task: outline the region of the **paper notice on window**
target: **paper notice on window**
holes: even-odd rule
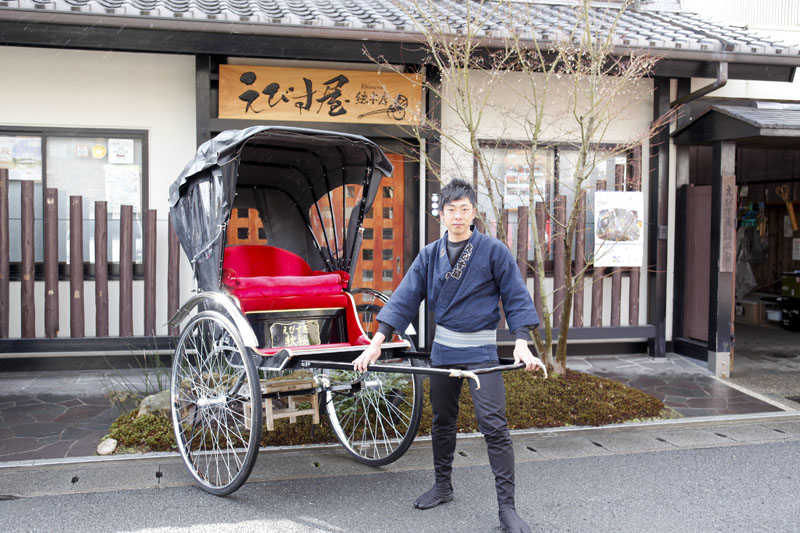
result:
[[[105,180],[105,196],[108,206],[109,213],[119,214],[121,205],[129,205],[133,206],[135,212],[140,210],[141,205],[140,184],[141,168],[137,165],[114,165],[108,164],[104,166]]]
[[[643,262],[644,229],[643,222],[643,192],[638,192],[595,191],[595,229],[594,267],[641,267]]]
[[[134,164],[134,143],[133,139],[108,139],[108,162],[112,164]]]
[[[800,260],[800,238],[793,238],[792,241],[792,259],[795,260]]]
[[[0,136],[0,168],[8,169],[8,180],[23,180],[40,181],[42,177],[42,159],[41,150],[42,142],[41,137],[7,136]]]
[[[784,216],[783,231],[784,237],[789,238],[793,237],[793,229],[791,224],[790,217],[787,215]]]

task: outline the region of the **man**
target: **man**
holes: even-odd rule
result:
[[[436,330],[431,353],[432,366],[473,370],[497,365],[496,327],[501,316],[498,303],[501,298],[509,327],[516,337],[514,360],[525,364],[528,371],[545,366],[528,349],[529,332],[540,323],[531,298],[510,251],[498,240],[484,235],[473,229],[477,200],[475,190],[465,180],[453,179],[441,191],[442,221],[448,230],[443,238],[424,247],[393,295],[376,317],[380,326],[370,345],[354,362],[354,368],[362,372],[381,355],[380,345],[395,331],[404,331],[426,297],[435,314]],[[505,415],[505,392],[501,372],[481,375],[480,390],[470,380],[470,389],[480,429],[487,444],[489,459],[495,479],[500,522],[508,532],[530,532],[529,526],[518,516],[515,508],[514,453]],[[435,485],[413,503],[417,509],[428,509],[453,500],[451,477],[456,441],[456,424],[462,379],[443,376],[430,376],[430,397],[434,415],[432,433]]]

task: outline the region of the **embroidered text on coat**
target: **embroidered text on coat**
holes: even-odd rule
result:
[[[466,267],[471,255],[473,247],[472,243],[468,243],[465,247],[462,253],[452,271],[445,273],[445,279],[452,277],[458,280],[462,277],[463,272]]]

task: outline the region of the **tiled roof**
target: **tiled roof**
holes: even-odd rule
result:
[[[724,114],[752,125],[759,128],[770,129],[785,129],[800,130],[800,105],[796,104],[781,104],[773,104],[768,107],[756,107],[725,105],[712,105],[710,109]]]
[[[159,20],[169,19],[201,22],[205,25],[217,23],[242,23],[278,27],[295,26],[350,30],[369,30],[396,34],[392,40],[401,40],[405,34],[410,38],[414,31],[414,25],[406,12],[398,6],[396,0],[0,0],[0,18],[5,11],[102,15],[108,23],[116,17],[149,19],[156,28]],[[615,45],[624,47],[653,49],[668,55],[670,50],[682,50],[800,57],[798,47],[767,40],[745,29],[709,22],[696,15],[668,9],[669,3],[651,1],[649,9],[627,10],[621,18],[616,31]],[[514,21],[525,35],[544,42],[558,38],[575,26],[575,10],[565,2],[556,0],[552,2],[516,2],[508,9],[498,10],[484,29],[486,37],[501,37],[508,33],[509,21]],[[466,0],[436,0],[449,14],[450,27],[456,31],[467,23]],[[594,15],[593,26],[602,32],[613,20],[611,13],[599,3],[593,9]],[[400,0],[400,5],[412,6],[412,0]],[[479,3],[473,2],[473,9],[479,9]],[[213,31],[213,26],[203,26],[206,30]]]

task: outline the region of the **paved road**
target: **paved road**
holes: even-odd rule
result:
[[[650,532],[743,531],[796,532],[800,518],[800,423],[759,423],[676,429],[662,428],[631,431],[603,431],[514,436],[518,462],[518,508],[536,531],[646,531]],[[430,484],[428,443],[419,443],[389,470],[355,468],[340,450],[262,453],[254,476],[259,480],[259,466],[274,473],[271,481],[250,483],[228,498],[213,497],[192,486],[64,494],[56,482],[39,490],[55,494],[0,501],[0,531],[206,531],[216,533],[246,531],[341,531],[498,532],[493,489],[480,439],[461,439],[454,483],[456,501],[429,511],[414,511],[410,501]],[[8,494],[10,473],[0,478],[0,489]],[[55,477],[70,473],[67,467]]]

